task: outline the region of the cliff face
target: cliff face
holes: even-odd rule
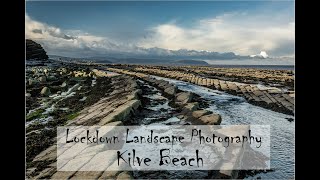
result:
[[[26,60],[47,60],[48,58],[48,57],[45,50],[43,49],[41,45],[29,39],[27,39],[26,42]]]

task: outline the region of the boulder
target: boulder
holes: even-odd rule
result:
[[[211,112],[207,110],[198,110],[193,112],[192,111],[192,116],[196,118],[198,118],[202,116],[211,114]]]
[[[46,77],[45,76],[41,76],[40,78],[39,76],[39,81],[42,82],[46,82]]]
[[[198,102],[195,102],[191,103],[187,103],[186,107],[185,105],[184,108],[188,110],[193,111],[197,110],[199,107],[199,103]]]
[[[41,95],[48,96],[51,94],[50,89],[48,87],[44,87],[41,91]]]
[[[177,91],[178,88],[177,87],[173,85],[174,86],[170,86],[165,89],[164,92],[171,95],[175,95]]]
[[[221,122],[221,116],[218,114],[208,114],[210,115],[205,115],[200,117],[199,120],[200,120],[204,123],[208,125],[219,125]]]
[[[40,82],[36,79],[32,79],[30,78],[28,83],[29,83],[30,86],[36,84]]]
[[[47,79],[50,81],[54,81],[58,79],[54,76],[52,74],[50,77],[49,75]]]
[[[180,92],[182,93],[178,93],[176,97],[176,101],[180,102],[184,104],[191,102],[193,97],[193,93],[189,92]]]
[[[161,82],[158,86],[161,88],[166,88],[169,84],[169,82],[165,81],[163,82]]]

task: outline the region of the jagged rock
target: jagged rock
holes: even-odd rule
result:
[[[174,86],[170,86],[165,89],[164,92],[168,94],[173,95],[175,94],[178,88],[177,87],[173,85]]]
[[[128,83],[130,84],[130,88],[134,89],[139,88],[138,83],[137,85],[136,81],[131,80],[131,82],[129,81]]]
[[[141,94],[142,93],[141,89],[138,89],[132,92],[132,93],[127,96],[127,100],[131,100],[138,99],[138,94]]]
[[[158,85],[158,86],[163,89],[167,87],[169,84],[169,82],[165,81],[161,83]]]
[[[218,114],[208,114],[210,115],[205,115],[200,117],[199,120],[200,120],[204,123],[210,125],[219,125],[221,122],[221,116]]]
[[[184,107],[187,109],[191,111],[194,111],[198,109],[199,107],[199,103],[198,102],[194,102],[192,103],[186,103],[188,104]]]
[[[48,87],[44,87],[41,91],[41,95],[48,96],[51,94],[50,89]]]
[[[184,104],[191,102],[193,97],[193,93],[189,92],[180,92],[182,93],[178,93],[176,97],[176,99],[178,102],[182,102]]]

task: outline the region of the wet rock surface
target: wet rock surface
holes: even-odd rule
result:
[[[103,179],[110,178],[114,179],[153,178],[201,178],[205,179],[209,178],[220,177],[221,173],[217,171],[159,171],[155,172],[149,171],[120,171],[114,172],[110,171],[98,172],[57,172],[55,163],[57,158],[55,142],[56,133],[54,130],[57,125],[112,125],[116,126],[123,125],[133,125],[157,123],[169,124],[220,124],[222,119],[219,115],[206,109],[210,103],[193,93],[179,90],[176,86],[167,81],[154,79],[147,73],[122,69],[105,69],[120,73],[113,76],[103,69],[92,66],[69,64],[59,65],[46,69],[39,70],[35,73],[31,68],[27,75],[27,79],[31,78],[31,84],[26,79],[27,89],[27,106],[29,114],[31,123],[27,123],[27,134],[28,143],[34,145],[28,147],[30,151],[27,155],[27,177],[38,179],[48,178],[65,179],[71,178],[72,179],[80,178],[85,179]],[[204,78],[197,78],[194,82],[203,86],[215,86],[215,81]],[[238,90],[233,84],[229,85],[227,81],[216,82],[217,88]],[[41,96],[41,90],[45,87],[50,88],[51,95]],[[50,117],[52,118],[43,122],[39,121],[34,124],[35,120]],[[48,108],[40,108],[44,104],[48,104]],[[45,77],[45,82],[43,78],[40,82],[39,77]],[[37,144],[40,146],[33,146]]]
[[[55,172],[56,150],[55,146],[56,140],[56,127],[59,126],[74,124],[93,124],[98,121],[98,117],[92,118],[97,114],[101,115],[101,119],[107,115],[107,112],[101,113],[95,109],[85,109],[85,107],[97,107],[94,105],[102,101],[103,97],[109,96],[113,91],[119,88],[118,86],[127,85],[126,92],[119,94],[115,94],[107,100],[113,99],[115,101],[123,99],[122,103],[127,102],[126,95],[130,95],[135,89],[133,85],[135,82],[132,78],[124,76],[114,77],[106,77],[96,75],[87,67],[76,65],[64,65],[62,69],[59,64],[52,64],[52,67],[36,67],[38,66],[27,67],[27,79],[42,76],[46,76],[54,74],[57,79],[47,79],[41,83],[33,84],[31,86],[27,80],[26,84],[27,88],[26,99],[27,109],[26,132],[26,157],[28,173],[26,176],[36,178],[50,178]],[[104,107],[110,110],[117,109],[116,104],[115,107]],[[73,72],[82,72],[81,76],[77,75]],[[124,114],[120,118],[127,118]],[[51,94],[47,92],[51,89]],[[77,117],[82,117],[81,119]]]
[[[76,178],[80,177],[84,178],[95,179],[105,177],[111,177],[110,173],[98,172],[57,172],[55,162],[57,157],[55,144],[56,140],[56,127],[64,125],[132,125],[158,123],[171,124],[187,124],[188,118],[191,117],[190,124],[195,124],[200,123],[199,118],[212,112],[204,113],[196,118],[192,117],[192,112],[201,107],[203,108],[207,106],[207,102],[205,102],[199,97],[187,92],[182,92],[173,85],[165,81],[158,81],[138,73],[136,77],[131,74],[125,75],[108,76],[107,74],[95,69],[91,70],[83,66],[70,65],[63,68],[57,67],[46,70],[41,68],[37,69],[36,74],[34,69],[29,69],[29,77],[47,74],[55,73],[57,80],[53,81],[51,80],[40,82],[36,84],[28,85],[27,91],[34,99],[27,100],[29,105],[29,123],[26,124],[27,132],[27,168],[28,172],[27,177],[39,179],[44,178]],[[125,172],[117,172],[111,178],[119,179],[144,178],[148,172],[131,173]],[[51,89],[51,95],[47,94],[46,96],[41,95],[41,90],[46,87]],[[194,103],[198,105],[196,109],[184,110],[188,103]],[[186,172],[174,175],[167,172],[166,177],[188,176]],[[73,71],[82,72],[82,69],[86,69],[87,73],[75,73]],[[51,118],[41,122],[42,115],[46,118]],[[179,116],[177,120],[172,121],[169,119]],[[90,76],[85,76],[91,72],[95,72]],[[46,108],[42,108],[43,104],[47,104]],[[203,177],[207,177],[208,173],[204,173]],[[162,172],[156,172],[157,175]],[[63,94],[63,98],[59,97]],[[33,113],[31,117],[30,112]]]
[[[249,103],[279,112],[291,115],[294,115],[294,101],[295,93],[293,89],[294,81],[294,74],[292,71],[282,70],[267,70],[232,68],[222,68],[200,67],[191,67],[193,66],[182,67],[147,66],[137,65],[123,66],[117,65],[112,67],[124,69],[128,72],[134,72],[145,73],[145,75],[152,75],[185,81],[202,86],[226,92],[233,95],[244,97]]]

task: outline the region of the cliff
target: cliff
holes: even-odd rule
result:
[[[41,45],[29,39],[27,39],[26,42],[26,60],[47,60],[48,58],[46,51],[45,51]]]

